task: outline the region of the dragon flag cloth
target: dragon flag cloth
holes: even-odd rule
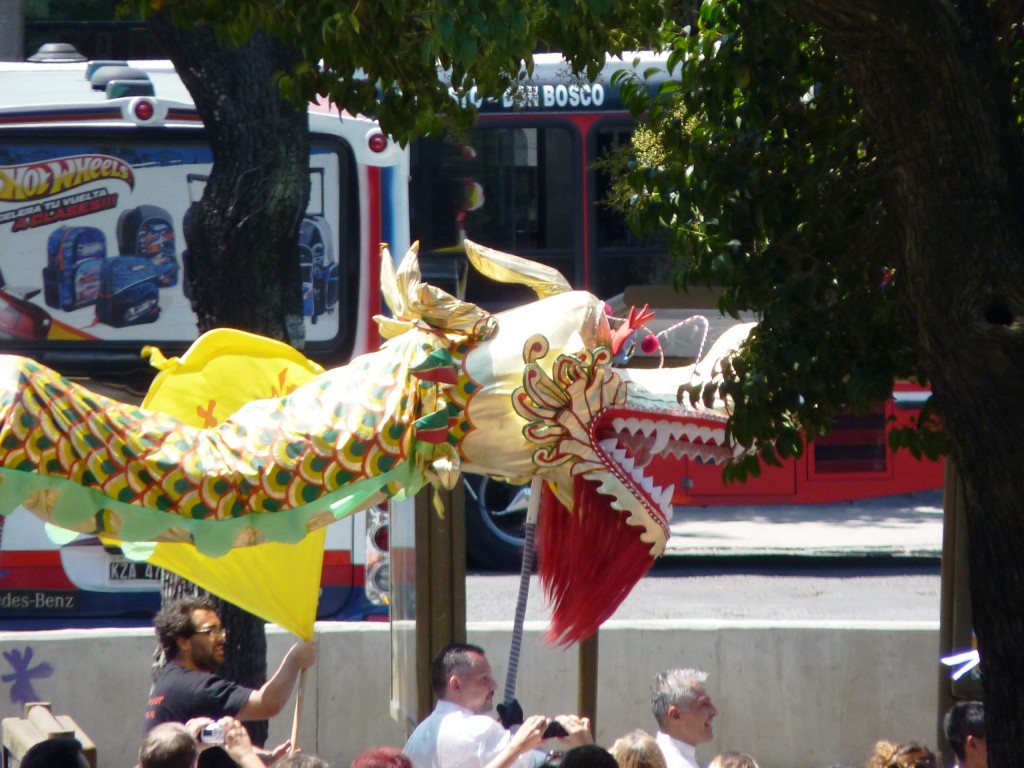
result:
[[[631,329],[612,329],[603,301],[588,293],[573,291],[557,271],[466,241],[470,262],[490,278],[532,286],[539,300],[495,315],[422,282],[415,245],[397,268],[382,245],[382,291],[393,316],[376,318],[385,341],[379,350],[323,373],[283,396],[251,402],[212,427],[193,426],[171,416],[99,396],[26,357],[0,356],[0,515],[21,505],[54,526],[126,542],[192,542],[202,554],[217,557],[234,548],[269,542],[295,543],[327,524],[386,499],[411,495],[427,484],[452,488],[464,471],[525,483],[538,474],[544,481],[538,524],[539,574],[552,611],[549,640],[565,645],[588,637],[608,618],[663,550],[669,533],[673,487],[656,487],[643,470],[659,453],[724,463],[738,451],[726,440],[725,403],[683,405],[676,396],[680,383],[706,382],[718,375],[718,358],[734,350],[742,335],[723,335],[702,362],[686,367],[636,370],[614,365],[613,353]]]

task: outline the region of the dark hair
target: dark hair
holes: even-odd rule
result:
[[[560,768],[618,768],[618,763],[609,751],[595,744],[583,744],[575,747],[566,752],[560,763]]]
[[[472,666],[471,654],[485,655],[484,650],[478,646],[469,644],[451,644],[442,650],[431,664],[431,689],[437,699],[443,699],[446,693],[449,679],[452,674],[464,672]]]
[[[947,712],[943,720],[943,728],[945,736],[951,747],[959,760],[964,759],[966,742],[968,735],[981,739],[986,738],[986,731],[984,719],[984,704],[980,701],[973,700],[956,702]]]
[[[157,725],[147,732],[141,743],[139,751],[139,768],[192,768],[199,754],[198,746],[194,736],[181,722],[166,722]]]
[[[192,619],[192,615],[195,610],[207,610],[217,612],[214,604],[210,598],[203,596],[187,595],[175,599],[163,606],[154,618],[155,631],[167,661],[176,658],[178,654],[178,649],[176,641],[178,637],[190,637],[195,633],[196,627]]]
[[[67,737],[54,737],[39,742],[30,747],[25,753],[20,762],[20,768],[80,768],[79,755],[83,755],[83,745],[78,739]]]
[[[312,753],[295,752],[273,763],[276,768],[331,768],[330,764],[322,758]]]
[[[366,750],[352,760],[350,768],[414,768],[411,760],[401,749],[386,746]]]

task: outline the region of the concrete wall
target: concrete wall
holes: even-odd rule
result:
[[[600,631],[597,738],[603,745],[635,727],[654,730],[647,693],[654,673],[671,666],[697,666],[709,671],[708,689],[721,713],[715,722],[716,740],[697,752],[704,764],[719,750],[736,749],[751,752],[764,768],[822,768],[840,760],[861,766],[877,738],[918,739],[935,746],[937,697],[938,623],[801,622],[653,621],[649,622],[610,622]],[[52,702],[54,714],[69,714],[96,743],[100,767],[123,768],[134,765],[155,642],[150,630],[67,630],[31,633],[0,632],[0,717],[22,716],[21,697]],[[404,743],[405,731],[390,717],[390,637],[387,624],[325,623],[316,625],[321,658],[306,682],[299,745],[327,758],[341,768],[366,747]],[[577,652],[543,646],[543,624],[527,624],[516,692],[527,713],[555,714],[576,709]],[[509,622],[470,624],[469,639],[487,649],[502,694],[511,628]],[[276,667],[293,638],[273,628],[268,630],[269,666]],[[271,745],[288,739],[292,729],[292,706],[271,723]]]

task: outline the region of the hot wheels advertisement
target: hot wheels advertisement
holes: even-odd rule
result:
[[[90,147],[72,140],[45,141],[36,138],[8,141],[0,148],[0,339],[165,342],[187,344],[199,335],[187,293],[188,254],[181,231],[190,205],[199,199],[212,162],[208,147],[198,142],[175,142],[171,146],[149,142],[105,140]],[[329,341],[338,335],[338,248],[333,233],[339,232],[339,158],[331,151],[316,151],[311,158],[313,202],[301,225],[299,255],[303,276],[303,303],[309,341]]]

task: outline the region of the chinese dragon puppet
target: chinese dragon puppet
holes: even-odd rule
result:
[[[58,527],[125,541],[188,541],[208,556],[267,541],[296,542],[314,529],[392,496],[411,494],[428,483],[452,488],[462,471],[524,482],[539,474],[545,481],[538,522],[539,573],[553,611],[549,639],[566,644],[589,636],[615,609],[666,546],[673,487],[657,487],[643,471],[654,455],[666,452],[722,464],[735,452],[726,440],[725,408],[682,405],[676,397],[680,384],[709,380],[729,340],[723,338],[695,367],[634,370],[616,366],[613,357],[649,316],[641,313],[613,327],[601,299],[574,290],[552,269],[466,242],[471,263],[492,278],[531,285],[539,300],[495,315],[421,282],[415,246],[397,268],[382,247],[382,291],[393,315],[376,318],[385,341],[379,350],[323,374],[280,398],[250,402],[217,426],[197,429],[167,415],[101,397],[24,357],[0,356],[0,515],[21,505]]]

